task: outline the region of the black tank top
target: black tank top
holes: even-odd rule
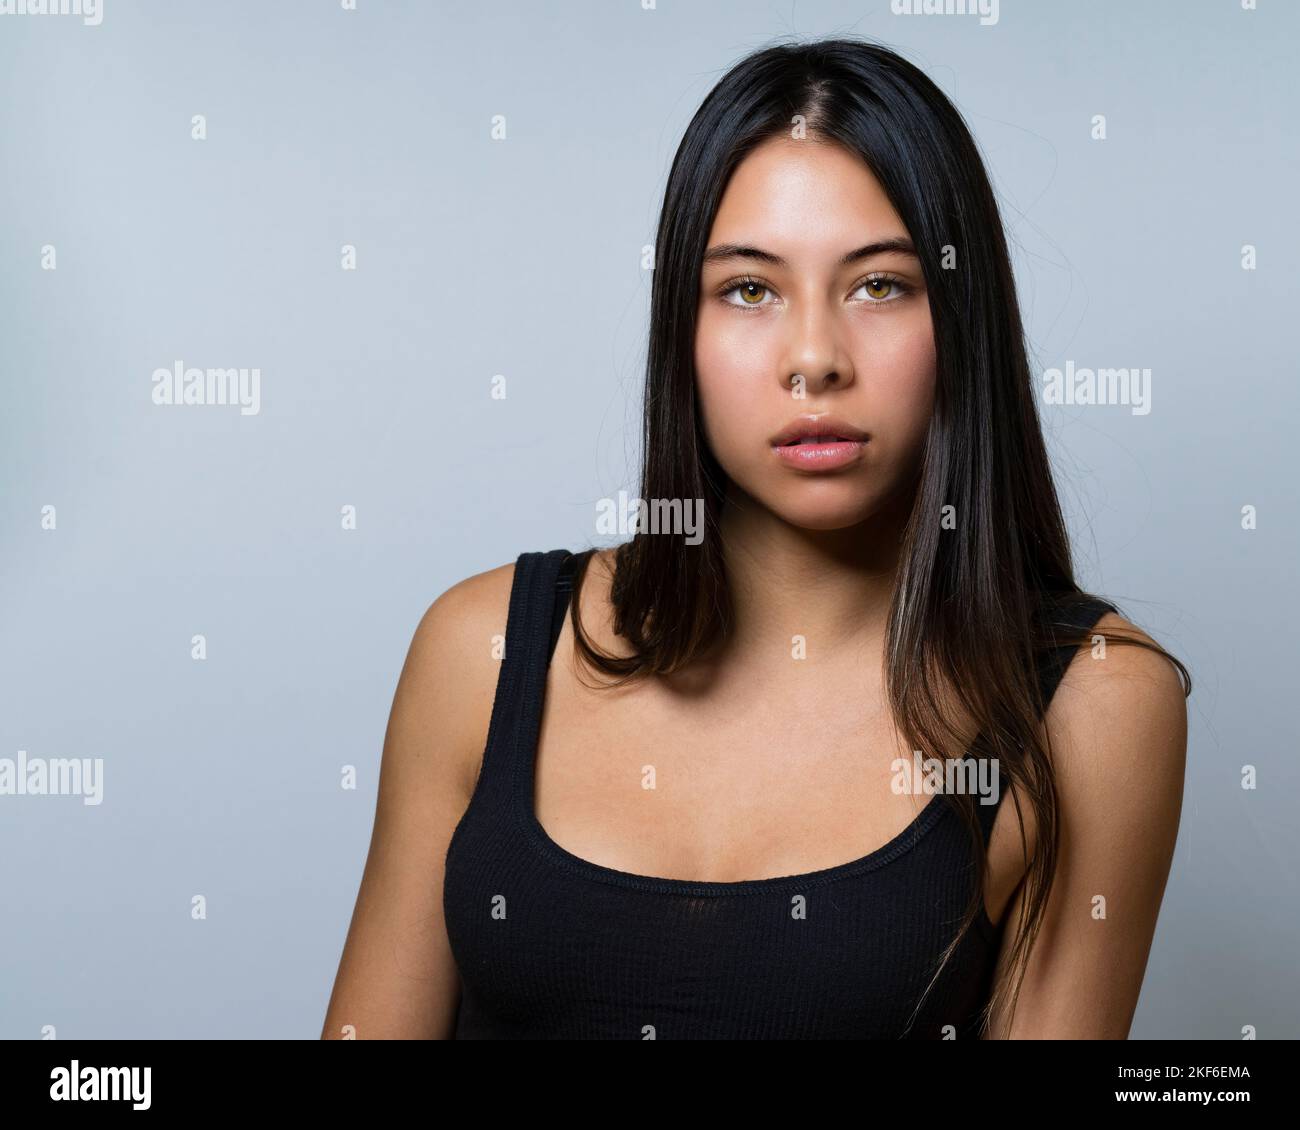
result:
[[[915,1017],[911,1016],[973,894],[974,868],[967,831],[942,793],[934,794],[913,823],[887,843],[860,859],[802,875],[730,882],[687,881],[626,873],[581,859],[552,841],[533,814],[535,754],[549,662],[567,609],[573,556],[564,549],[519,555],[510,596],[505,645],[483,761],[470,803],[452,835],[445,860],[444,907],[447,935],[459,971],[461,992],[454,1039],[872,1039],[977,1037],[977,1014],[988,1000],[1001,932],[982,912]],[[1048,653],[1039,669],[1047,702],[1076,649],[1067,646]],[[1086,628],[1113,606],[1091,599],[1063,621]],[[999,804],[976,804],[986,845]]]

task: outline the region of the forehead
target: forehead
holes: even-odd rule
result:
[[[729,179],[711,229],[708,242],[755,243],[788,259],[838,257],[847,247],[893,236],[906,236],[907,232],[875,175],[861,158],[838,145],[818,140],[782,138],[768,140],[746,156]]]

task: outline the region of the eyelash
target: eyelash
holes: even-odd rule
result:
[[[902,299],[911,294],[913,288],[897,276],[884,272],[877,272],[862,278],[851,288],[854,292],[869,283],[890,283],[898,293],[883,299],[868,299],[862,304],[866,305],[883,306]],[[733,303],[728,301],[726,295],[747,285],[753,285],[774,294],[774,289],[759,279],[746,275],[730,281],[722,286],[717,293],[717,297],[725,304],[733,308],[750,309],[762,309],[767,303]]]

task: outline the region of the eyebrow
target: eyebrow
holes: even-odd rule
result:
[[[770,252],[748,245],[728,243],[709,248],[703,256],[703,264],[738,258],[754,259],[781,268],[789,266],[784,259]],[[872,256],[884,253],[897,253],[919,258],[911,241],[901,236],[877,241],[863,246],[842,256],[836,266],[842,267]]]

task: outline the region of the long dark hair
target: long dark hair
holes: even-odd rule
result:
[[[1067,533],[1040,427],[1008,251],[995,198],[975,143],[957,109],[921,71],[895,53],[866,41],[834,39],[767,47],[738,62],[713,88],[686,129],[669,173],[656,240],[644,415],[642,499],[705,499],[704,541],[684,551],[677,538],[638,533],[614,550],[613,627],[633,653],[617,657],[594,646],[581,627],[578,596],[590,553],[580,558],[570,612],[578,656],[617,682],[680,670],[727,634],[732,618],[719,523],[728,479],[705,441],[699,417],[693,358],[702,255],[727,179],[750,151],[771,137],[804,135],[836,143],[865,160],[909,232],[923,268],[931,309],[937,362],[935,404],[909,520],[905,528],[885,642],[884,675],[894,722],[915,747],[947,758],[965,753],[943,692],[954,691],[981,734],[982,753],[998,759],[1000,779],[1016,786],[1034,809],[1040,847],[1029,864],[1010,977],[1000,979],[981,1019],[1008,995],[1013,1012],[1054,877],[1059,846],[1057,801],[1036,667],[1043,648],[1087,642],[1087,634],[1054,628],[1052,612],[1089,598],[1075,583]],[[948,794],[970,832],[978,878],[969,910],[929,983],[933,984],[982,908],[985,848],[971,795]],[[1148,646],[1173,662],[1190,695],[1191,677],[1177,658],[1143,639],[1108,636],[1108,641]],[[941,528],[944,507],[954,507],[957,529]]]

